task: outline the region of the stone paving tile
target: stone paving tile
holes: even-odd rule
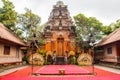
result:
[[[94,66],[97,68],[98,68],[108,71],[115,73],[120,74],[120,70],[118,69],[111,68],[103,66],[97,65]]]
[[[23,67],[11,68],[13,69],[4,70],[4,71],[0,73],[0,76],[2,76],[16,71],[27,67],[29,66],[21,66]]]

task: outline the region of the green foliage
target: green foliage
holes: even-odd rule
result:
[[[40,30],[38,31],[43,32],[44,29],[47,25],[47,23],[45,23],[43,24],[36,28],[38,29],[36,30]]]
[[[85,27],[83,26],[86,25],[87,23],[87,17],[82,14],[77,14],[79,15],[74,16],[74,19],[77,26]]]
[[[37,32],[36,30],[37,34],[37,38],[39,42],[39,45],[41,45],[45,44],[44,36],[43,31],[46,26],[46,23],[44,23],[44,24],[37,27]]]
[[[110,34],[112,31],[112,30],[111,26],[103,26],[102,29],[103,33],[106,35]]]
[[[18,26],[20,30],[21,29],[25,38],[25,41],[31,40],[32,35],[35,33],[36,33],[37,29],[37,28],[40,24],[41,18],[37,15],[33,13],[32,12],[31,10],[26,8],[25,11],[27,11],[23,14],[19,14],[17,20],[18,18],[18,23],[16,23],[20,26]]]
[[[22,60],[25,61],[28,65],[29,63],[29,57],[28,56],[24,56]]]
[[[111,24],[107,26],[103,26],[102,29],[104,35],[107,35],[111,33],[118,28],[120,28],[120,20],[119,18],[116,22]]]
[[[40,47],[41,45],[45,44],[44,36],[43,33],[42,33],[39,31],[37,31],[37,39],[39,42]],[[37,30],[39,30],[38,28]]]
[[[49,61],[47,61],[43,64],[46,65],[50,65],[53,64]]]
[[[74,17],[74,18],[76,26],[76,31],[77,35],[76,40],[78,43],[79,41],[83,44],[84,42],[85,46],[89,46],[85,44],[87,43],[84,41],[89,41],[90,34],[92,34],[94,36],[94,40],[96,41],[100,40],[101,36],[102,38],[102,33],[101,29],[102,27],[102,23],[94,17],[87,17],[83,14],[79,14],[75,16]],[[84,47],[83,45],[82,47]]]
[[[44,58],[46,50],[40,50],[39,52]]]
[[[69,56],[69,59],[68,57],[70,64],[76,64],[77,60],[76,62],[76,57],[74,56]]]
[[[114,30],[118,28],[120,28],[120,19],[118,19],[114,25]]]
[[[7,0],[2,0],[3,4],[3,5],[0,9],[0,22],[6,26],[8,28],[15,32],[17,29],[15,26],[17,21],[17,13],[14,9],[14,5],[12,4],[13,3]]]
[[[22,34],[21,30],[20,30],[16,27],[17,19],[17,13],[14,9],[14,5],[12,4],[13,3],[7,0],[2,0],[3,4],[3,5],[0,9],[0,21],[3,25],[4,23],[4,27],[5,26],[9,29],[13,31],[11,32],[14,32],[17,36],[22,37],[21,34]]]
[[[49,64],[47,65],[52,64],[53,64],[52,56],[48,55],[47,60],[46,59],[45,64]]]

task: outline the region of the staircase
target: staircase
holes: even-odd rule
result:
[[[59,56],[57,57],[56,58],[56,64],[60,65],[65,64],[64,61],[64,56]]]

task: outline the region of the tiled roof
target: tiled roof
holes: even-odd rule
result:
[[[102,41],[101,41],[95,46],[101,46],[115,42],[120,40],[120,28],[117,29],[110,34],[104,38],[103,37]]]
[[[22,40],[21,40],[14,34],[7,28],[3,25],[0,23],[0,39],[7,40],[12,42],[16,44],[18,44],[22,46],[26,46],[25,45]]]

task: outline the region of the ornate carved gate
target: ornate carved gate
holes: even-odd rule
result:
[[[57,44],[58,42],[57,49],[57,56],[63,56],[64,50],[64,39],[62,38],[58,38]]]

